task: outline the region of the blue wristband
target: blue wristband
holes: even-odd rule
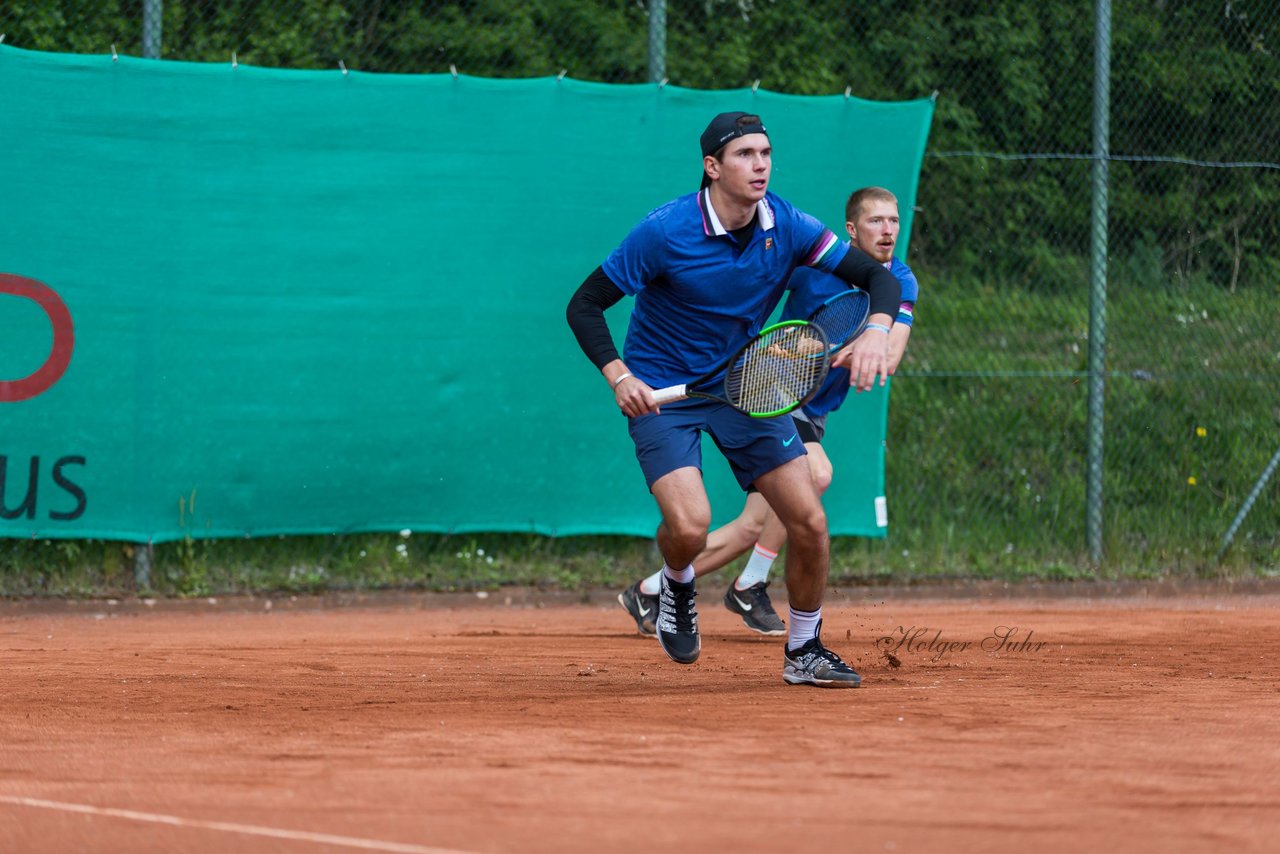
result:
[[[890,332],[890,327],[883,324],[877,323],[869,323],[865,326],[867,330],[874,329],[882,331],[887,334]]]

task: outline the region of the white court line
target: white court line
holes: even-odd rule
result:
[[[196,820],[167,815],[54,801],[34,798],[0,795],[0,803],[119,818],[189,828],[195,828],[308,842],[368,850],[391,852],[402,854],[462,854],[456,850],[301,831],[297,831],[227,822]]]

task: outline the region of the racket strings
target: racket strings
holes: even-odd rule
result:
[[[832,351],[838,350],[849,343],[862,330],[869,313],[869,300],[860,292],[843,294],[827,303],[810,317],[810,322],[820,327],[826,334]]]
[[[790,409],[809,396],[825,376],[827,368],[827,342],[822,330],[810,325],[786,326],[758,339],[754,345],[746,350],[730,368],[726,377],[726,397],[738,408],[751,413],[767,413]]]

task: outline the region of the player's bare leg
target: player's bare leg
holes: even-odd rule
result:
[[[657,533],[658,546],[664,558],[656,633],[663,650],[675,662],[687,664],[695,662],[700,652],[700,640],[694,603],[694,572],[691,562],[705,548],[710,520],[710,507],[700,472],[696,467],[682,467],[663,476],[653,484],[652,491],[662,513],[662,520]]]
[[[694,467],[683,467],[664,475],[653,484],[652,491],[663,518],[657,532],[658,547],[669,567],[682,569],[690,565],[706,544],[711,512],[700,471]]]
[[[820,499],[832,482],[833,466],[821,444],[817,442],[806,443],[808,465],[815,490]],[[767,504],[760,521],[760,532],[755,542],[774,553],[781,552],[787,541],[787,528]],[[704,574],[699,570],[698,575]]]
[[[806,458],[796,458],[757,478],[756,486],[777,515],[784,528],[789,546],[786,561],[786,582],[791,608],[807,611],[820,610],[827,577],[829,544],[825,512],[813,484]]]
[[[756,479],[756,486],[774,509],[785,528],[789,545],[786,563],[786,578],[790,604],[788,639],[784,656],[783,680],[789,684],[807,684],[822,687],[858,687],[861,678],[837,654],[823,646],[820,639],[822,597],[825,591],[829,565],[829,540],[825,514],[807,465],[799,460],[794,460]],[[796,469],[794,463],[801,463],[803,468]]]
[[[760,494],[750,493],[742,514],[731,524],[709,534],[707,549],[695,559],[695,570],[699,576],[715,569],[743,553],[749,553],[749,558],[732,583],[726,588],[723,599],[725,608],[741,618],[748,629],[767,636],[780,636],[786,634],[786,624],[776,611],[768,591],[771,568],[788,540],[785,527]],[[806,459],[819,497],[831,483],[831,462],[819,442],[808,442]],[[748,541],[744,534],[752,529],[756,531],[755,541]],[[723,543],[725,547],[723,552],[717,550]]]
[[[716,546],[710,541],[719,533],[707,534],[710,513],[700,473],[695,467],[674,471],[654,484],[654,494],[663,510],[664,521],[660,523],[655,539],[665,562],[657,571],[634,583],[620,593],[617,598],[621,606],[636,623],[637,631],[643,635],[656,635],[656,623],[663,576],[667,566],[679,569],[689,565],[688,550],[699,541],[703,543],[692,563],[696,568],[702,565],[704,555],[713,549],[726,554],[730,551],[729,543],[737,536],[729,532],[719,534]],[[727,527],[747,531],[747,521],[739,526],[736,520]],[[669,518],[663,502],[671,506]],[[740,521],[749,513],[745,507]],[[731,555],[723,559],[727,562],[737,555]],[[700,512],[692,512],[694,508],[701,508]],[[760,498],[760,505],[768,507]]]
[[[781,636],[786,634],[786,624],[775,610],[768,593],[770,571],[786,538],[785,529],[760,493],[751,493],[741,519],[750,511],[752,515],[750,521],[755,536],[749,540],[744,537],[737,555],[746,552],[750,557],[726,588],[722,600],[725,608],[742,619],[744,626],[753,631],[766,636]],[[778,543],[772,551],[764,542],[770,531]],[[702,557],[695,559],[698,574],[703,575]],[[713,532],[708,543],[717,535]]]
[[[751,552],[751,558],[732,584],[725,591],[724,604],[727,609],[741,617],[747,627],[761,634],[775,636],[785,633],[786,625],[776,612],[767,591],[770,568],[787,540],[785,527],[759,492],[749,492],[739,517],[707,535],[704,549],[693,559],[694,573],[699,578],[721,568],[742,555]],[[663,572],[662,568],[632,585],[617,596],[621,605],[635,621],[640,634],[655,634],[654,623]],[[819,442],[809,442],[807,461],[815,488],[821,496],[831,482],[832,468],[830,460]]]
[[[736,519],[708,534],[705,547],[693,560],[696,575],[700,577],[723,567],[751,549],[763,533],[766,521],[773,515],[764,497],[757,492],[748,493],[742,512]]]

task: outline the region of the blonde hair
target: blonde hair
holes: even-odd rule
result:
[[[871,186],[855,190],[850,196],[846,204],[846,221],[856,223],[865,203],[876,201],[888,202],[897,205],[898,201],[893,193],[882,187]]]

